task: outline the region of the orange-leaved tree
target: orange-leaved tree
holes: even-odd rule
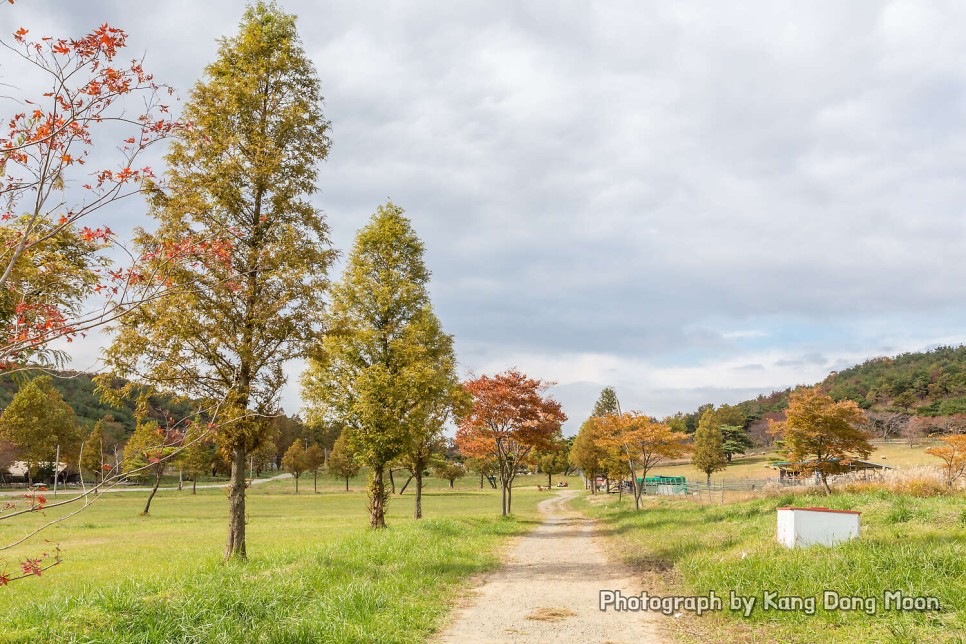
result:
[[[505,516],[511,513],[512,485],[518,470],[532,450],[548,449],[560,436],[561,424],[567,419],[559,403],[545,394],[551,383],[531,378],[514,368],[493,376],[484,375],[463,384],[473,401],[472,407],[461,415],[456,436],[456,443],[461,453],[469,458],[492,459],[496,462],[501,488],[502,500],[501,513]]]
[[[105,248],[122,245],[109,227],[88,222],[92,215],[105,211],[111,204],[145,191],[155,174],[138,160],[145,150],[183,126],[169,115],[165,99],[171,89],[156,83],[139,61],[120,62],[127,36],[124,31],[105,24],[79,38],[32,37],[24,27],[13,33],[13,43],[0,42],[9,52],[7,73],[27,74],[47,89],[40,96],[10,97],[16,112],[4,118],[5,131],[0,132],[0,329],[0,368],[7,370],[32,362],[59,365],[67,359],[65,353],[51,349],[51,341],[63,338],[69,340],[138,306],[146,295],[143,291],[136,296],[129,290],[132,282],[151,282],[159,289],[166,287],[163,271],[145,272],[142,257],[131,256],[131,266],[113,266]],[[95,294],[106,299],[91,306],[86,300]],[[113,160],[101,150],[118,150]],[[91,168],[90,160],[102,165]]]
[[[591,420],[595,425],[599,444],[612,452],[620,453],[626,460],[634,489],[635,508],[640,510],[640,500],[644,490],[644,480],[651,469],[663,460],[681,457],[689,451],[688,438],[686,434],[674,431],[668,424],[661,423],[641,412],[633,411],[617,414],[608,414]]]
[[[132,254],[107,226],[90,221],[120,201],[149,190],[154,174],[139,158],[146,149],[184,127],[170,115],[166,101],[171,89],[155,81],[140,62],[124,56],[127,36],[123,30],[104,24],[79,37],[35,37],[23,26],[12,34],[12,42],[0,41],[9,54],[3,62],[7,75],[23,76],[40,85],[37,95],[5,97],[14,108],[4,116],[0,140],[0,369],[6,372],[31,366],[61,366],[69,356],[53,346],[58,339],[68,342],[94,328],[117,319],[168,290],[166,272],[169,265],[189,259],[211,247],[196,243],[150,248],[147,253],[164,256],[166,261],[148,270],[145,254]],[[0,511],[0,521],[12,521],[43,508],[49,511],[73,504],[74,510],[41,522],[10,542],[0,544],[0,553],[16,546],[86,508],[96,500],[96,491],[118,484],[124,476],[115,463],[95,488],[67,500],[47,503],[37,489],[28,490],[23,501],[6,501]],[[21,561],[19,573],[7,573],[0,564],[0,587],[16,579],[38,575],[60,560],[49,554]],[[127,255],[127,265],[115,261]],[[143,286],[135,294],[134,283]]]
[[[864,430],[865,418],[862,411],[854,401],[845,400],[837,402],[816,387],[799,389],[791,394],[785,421],[770,420],[769,432],[779,436],[779,455],[790,463],[790,467],[806,475],[817,473],[828,495],[832,493],[827,480],[828,475],[848,471],[851,462],[858,458],[867,458],[873,449],[869,441],[872,436]]]
[[[958,434],[939,438],[946,444],[927,448],[926,453],[940,458],[943,462],[942,470],[947,487],[952,488],[957,480],[966,474],[966,434]]]

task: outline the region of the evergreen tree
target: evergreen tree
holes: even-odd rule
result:
[[[722,434],[723,440],[723,447],[728,462],[731,462],[734,454],[743,454],[754,445],[746,429],[737,425],[720,425],[719,428]]]
[[[599,418],[609,415],[621,414],[620,405],[615,389],[609,386],[602,390],[597,401],[594,406],[591,415],[592,417]]]
[[[457,389],[452,338],[443,331],[431,308],[427,288],[430,274],[423,261],[424,247],[401,209],[390,202],[379,207],[368,225],[359,232],[341,282],[333,288],[332,305],[325,325],[329,330],[303,377],[303,396],[309,404],[313,423],[342,422],[347,443],[358,460],[369,468],[370,527],[385,528],[385,507],[389,496],[384,481],[386,467],[415,444],[424,443],[441,428]]]
[[[322,113],[319,79],[296,33],[295,17],[273,5],[259,2],[246,9],[238,35],[221,40],[216,60],[206,68],[203,79],[194,87],[182,115],[192,126],[181,131],[166,158],[169,168],[165,191],[154,194],[152,213],[160,225],[154,234],[141,233],[137,241],[142,250],[174,246],[183,240],[204,240],[215,250],[184,266],[170,267],[165,274],[173,286],[170,295],[123,318],[117,339],[108,354],[108,362],[120,376],[133,375],[161,389],[168,389],[197,400],[220,403],[218,442],[230,461],[229,532],[224,557],[245,557],[245,495],[248,455],[267,439],[268,424],[256,417],[276,413],[284,362],[302,356],[318,332],[318,319],[327,285],[326,273],[333,257],[323,216],[308,200],[316,189],[317,163],[328,155],[328,124]]]

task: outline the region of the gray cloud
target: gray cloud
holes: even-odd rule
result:
[[[407,209],[426,244],[436,305],[468,368],[511,363],[523,353],[547,368],[580,410],[596,377],[553,360],[561,354],[605,356],[629,369],[688,367],[689,380],[668,388],[654,382],[634,391],[648,407],[698,404],[797,382],[789,368],[806,380],[846,360],[878,354],[884,345],[904,350],[956,338],[966,309],[966,264],[959,260],[966,236],[966,177],[960,160],[966,156],[966,71],[960,63],[966,53],[966,6],[952,2],[754,2],[741,4],[612,2],[322,3],[292,0],[283,4],[300,15],[300,31],[322,79],[335,143],[321,171],[318,203],[329,215],[335,244],[344,250],[376,205],[389,197]],[[125,27],[160,78],[186,91],[215,53],[214,39],[234,31],[240,3],[227,0],[134,5],[117,2],[18,4],[1,14],[3,32],[28,23],[73,30],[107,20]],[[730,388],[729,372],[755,376],[754,386]],[[285,404],[297,407],[297,387],[288,386]]]

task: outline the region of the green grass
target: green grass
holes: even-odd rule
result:
[[[748,455],[737,455],[726,469],[713,475],[711,480],[716,481],[724,479],[747,478],[751,479],[778,478],[778,470],[769,464],[775,460],[780,460],[775,451],[754,450]],[[924,452],[930,445],[911,446],[904,444],[877,444],[867,460],[901,468],[925,465],[937,465],[941,462],[936,458]],[[691,480],[705,481],[705,475],[687,462],[655,466],[652,475],[684,476]]]
[[[458,489],[448,490],[448,482],[435,481],[424,495],[425,520],[412,521],[412,493],[390,500],[389,531],[367,530],[366,497],[358,487],[348,493],[336,489],[340,483],[325,478],[326,493],[312,494],[310,478],[296,497],[291,479],[251,487],[248,505],[248,562],[226,565],[219,560],[227,529],[227,508],[223,490],[158,492],[149,517],[139,516],[146,495],[141,492],[109,494],[80,515],[43,533],[45,538],[61,546],[65,562],[38,578],[19,581],[0,591],[0,642],[315,642],[410,642],[423,640],[437,628],[469,576],[495,567],[504,538],[527,531],[535,522],[537,502],[547,496],[534,490],[538,478],[522,478],[514,496],[514,519],[500,520],[498,491],[473,489],[478,481],[464,480]],[[36,542],[2,557],[8,562],[50,546]],[[7,542],[27,525],[0,524],[0,542]]]
[[[781,641],[794,642],[837,641],[962,642],[966,633],[966,527],[963,497],[912,498],[879,491],[822,496],[788,495],[718,506],[668,499],[648,499],[645,509],[636,513],[626,502],[619,508],[614,499],[597,502],[580,501],[578,506],[602,518],[625,560],[652,573],[651,577],[666,580],[665,594],[706,595],[711,589],[727,599],[730,591],[758,598],[758,604],[749,619],[729,611],[713,614],[676,620],[685,639],[724,641]],[[776,507],[813,505],[862,511],[862,538],[834,547],[787,549],[775,543]],[[942,612],[884,612],[882,598],[886,590],[900,590],[909,595],[928,595],[940,598]],[[824,611],[821,597],[826,589],[843,595],[879,598],[878,613],[875,617],[859,612]],[[799,612],[762,611],[762,593],[775,590],[781,595],[819,598],[816,616]]]

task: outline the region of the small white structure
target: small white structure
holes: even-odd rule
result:
[[[817,507],[798,508],[790,507],[777,508],[777,539],[780,544],[790,548],[801,547],[819,544],[824,545],[831,545],[857,538],[860,533],[860,512],[847,510],[835,510]]]

